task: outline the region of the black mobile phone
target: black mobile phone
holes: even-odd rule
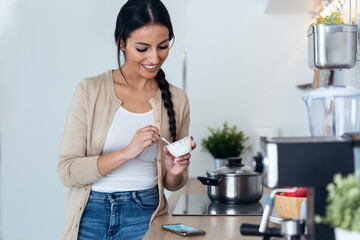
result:
[[[207,233],[204,231],[190,226],[183,224],[179,223],[177,224],[166,224],[161,226],[162,228],[162,229],[178,234],[182,236],[191,236],[204,235]]]

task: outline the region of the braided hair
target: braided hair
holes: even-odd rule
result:
[[[125,53],[120,50],[121,39],[126,47],[126,41],[134,30],[150,24],[159,24],[165,26],[169,31],[169,41],[173,39],[174,35],[169,13],[163,3],[159,0],[128,0],[122,8],[121,8],[116,21],[115,37],[115,41],[117,45],[117,58],[120,71],[126,82],[126,79],[121,67],[121,61],[120,57],[122,53],[126,59]],[[169,89],[169,84],[166,79],[164,71],[160,68],[155,78],[155,79],[162,94],[161,95],[163,101],[169,117],[169,128],[171,136],[171,141],[176,142],[176,125],[175,114],[171,97],[171,93]]]
[[[160,69],[155,78],[162,93],[161,95],[164,103],[165,108],[167,109],[167,113],[169,117],[169,124],[170,128],[169,128],[171,135],[172,141],[175,142],[176,140],[176,126],[175,113],[173,109],[173,104],[171,98],[171,93],[169,89],[169,85],[166,79],[165,80],[165,75],[164,70]]]

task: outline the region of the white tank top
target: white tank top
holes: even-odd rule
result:
[[[139,158],[130,160],[119,167],[107,175],[93,183],[92,190],[100,192],[107,192],[132,191],[148,189],[157,185],[158,174],[156,161],[157,155],[157,143],[145,149]],[[127,146],[134,136],[137,130],[151,124],[155,127],[153,110],[145,113],[133,113],[128,111],[121,106],[116,112],[113,120],[108,132],[105,144],[103,149],[102,154],[106,154],[118,150]]]

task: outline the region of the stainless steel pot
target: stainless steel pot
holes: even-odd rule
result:
[[[228,165],[218,168],[212,171],[206,171],[207,177],[198,176],[198,180],[200,181],[205,185],[207,185],[207,192],[209,197],[212,202],[217,203],[251,203],[258,202],[262,196],[263,191],[262,186],[262,178],[261,174],[252,171],[252,169],[241,164],[241,158],[228,158]]]
[[[307,36],[308,34],[308,59],[309,67],[314,70],[325,69],[342,69],[346,68],[348,69],[354,67],[356,63],[357,41],[358,34],[357,31],[357,25],[351,24],[320,24],[318,25],[314,25],[308,29]]]

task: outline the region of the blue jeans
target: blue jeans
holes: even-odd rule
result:
[[[120,192],[106,193],[91,191],[88,201],[80,222],[78,240],[139,240],[143,238],[148,229],[151,216],[158,206],[159,202],[159,199],[158,186],[147,190]]]

